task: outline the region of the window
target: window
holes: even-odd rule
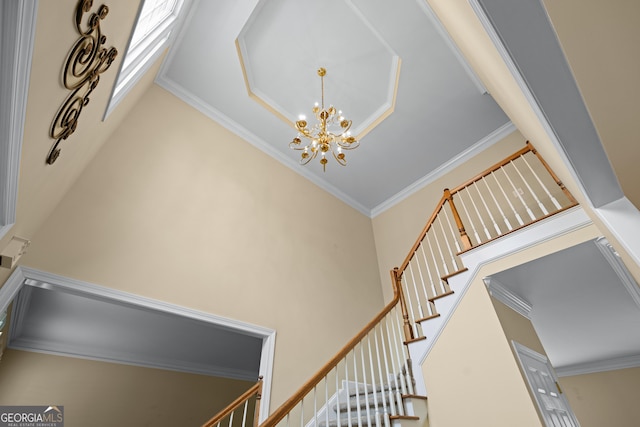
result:
[[[177,19],[178,15],[185,0],[144,0],[139,11],[137,21],[121,66],[111,98],[104,116],[104,120],[108,115],[118,104],[126,94],[160,55],[166,46]]]

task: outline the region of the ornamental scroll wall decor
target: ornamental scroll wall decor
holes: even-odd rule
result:
[[[76,129],[78,120],[83,107],[89,103],[89,96],[98,84],[101,74],[109,68],[118,53],[114,47],[107,48],[103,46],[107,40],[100,30],[100,21],[105,18],[109,10],[106,5],[101,5],[97,12],[91,13],[87,21],[86,29],[83,29],[83,16],[91,10],[93,4],[93,0],[80,0],[76,8],[75,19],[76,28],[80,36],[69,53],[62,71],[63,85],[72,92],[67,97],[54,118],[50,131],[50,136],[56,141],[47,158],[46,163],[53,164],[60,154],[59,144],[62,140],[66,140]]]

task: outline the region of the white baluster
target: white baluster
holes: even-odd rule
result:
[[[380,392],[382,400],[385,427],[389,427],[388,417],[390,410],[387,405],[386,395],[385,388],[387,386],[385,378],[383,374],[381,357],[380,352],[378,336],[378,331],[382,332],[382,322],[387,322],[389,314],[374,328],[374,344],[376,352],[376,357],[378,372],[378,376],[380,384]]]
[[[324,403],[325,411],[325,426],[329,427],[329,408],[328,401],[329,403],[328,386],[328,375],[325,375],[324,379],[325,389],[325,398]]]
[[[338,369],[339,364],[337,364],[334,369],[335,373],[335,387],[336,393],[337,415],[337,427],[341,427],[341,420],[342,418],[340,413],[340,409],[339,390],[340,392],[339,383],[339,367]],[[346,357],[343,360],[346,366]],[[348,377],[346,377],[347,382],[348,381]]]
[[[488,240],[491,240],[492,237],[487,228],[483,218],[480,214],[480,213],[473,197],[469,188],[470,187],[465,187],[468,196],[477,215],[480,221],[485,234]],[[480,239],[479,243],[483,242]]]
[[[539,207],[543,213],[543,215],[548,215],[548,211],[544,205],[539,199],[534,191],[529,184],[525,179],[519,170],[516,164],[512,161],[509,163],[511,163],[530,193],[534,198]]]
[[[481,240],[478,234],[474,223],[468,211],[461,192],[458,192],[460,201],[461,201],[464,210],[469,222],[471,225],[474,236],[476,239],[477,244],[481,243]]]
[[[373,388],[373,400],[374,420],[377,427],[380,427],[380,419],[378,415],[378,408],[380,403],[378,398],[377,383],[375,376],[375,370],[373,360],[373,354],[372,354],[370,333],[366,336],[369,356],[369,363],[371,378],[371,384]],[[382,389],[380,391],[382,394]]]
[[[422,272],[419,260],[417,256],[415,251],[414,255],[419,274],[421,284],[424,295],[424,300],[426,301],[428,310],[430,317],[433,313],[432,312],[431,306],[428,301],[429,298],[427,290],[425,286],[425,281]],[[426,316],[422,315],[419,319],[422,319]],[[422,245],[422,244],[418,245],[421,249]]]
[[[246,400],[244,404],[242,420],[241,426],[244,427],[245,427],[246,423],[247,410],[248,406],[248,400]],[[256,403],[257,405],[257,402]]]
[[[441,292],[442,293],[445,293],[446,291],[442,282],[442,276],[439,269],[437,260],[436,259],[435,254],[432,247],[431,242],[427,234],[426,233],[425,238],[427,241],[434,262],[434,266],[436,270],[437,278]],[[435,293],[434,297],[440,294],[440,293]]]
[[[521,227],[525,224],[517,211],[511,202],[504,189],[500,183],[497,178],[497,173],[492,173],[492,175],[503,195],[510,207],[515,216],[515,217]]]
[[[410,275],[411,275],[411,279],[413,283],[414,295],[415,295],[417,307],[418,307],[419,317],[417,317],[421,319],[425,317],[424,314],[421,302],[421,299],[418,292],[418,288],[417,287],[415,278],[411,264],[414,258],[412,258],[409,262],[408,266]]]
[[[391,340],[389,335],[389,331],[388,324],[393,321],[391,320],[397,317],[397,313],[394,308],[384,320],[384,325],[387,332],[386,339],[385,338],[384,329],[380,328],[380,332],[382,344],[382,350],[385,376],[384,377],[386,382],[388,380],[388,376],[391,371],[389,366],[389,362],[387,352],[387,348],[390,348],[391,344]],[[394,403],[393,392],[393,384],[389,383],[387,387],[387,391],[390,411],[390,415],[393,416],[397,414]]]
[[[457,263],[455,259],[455,256],[452,250],[449,240],[442,224],[442,220],[440,218],[441,215],[438,215],[437,220],[439,224],[442,235],[445,241],[448,252],[451,258],[453,269],[454,267],[454,272],[458,270]],[[441,213],[446,216],[446,214],[443,209],[442,211],[441,209]],[[455,238],[455,234],[453,234],[454,240]]]
[[[543,182],[541,180],[538,175],[530,165],[525,156],[521,156],[521,157],[538,182],[554,205],[558,210],[562,209],[561,206],[557,200],[550,192]]]
[[[400,385],[398,382],[398,378],[396,370],[397,365],[396,360],[394,354],[394,349],[396,349],[397,345],[395,334],[395,326],[398,322],[402,322],[402,317],[399,313],[397,309],[394,309],[396,313],[395,317],[394,315],[395,322],[390,322],[392,325],[386,324],[387,334],[389,341],[389,350],[392,370],[391,371],[394,384],[394,389],[392,393],[391,392],[392,399],[397,410],[398,415],[404,415],[402,407],[397,399],[398,396],[394,397],[394,394],[398,395],[398,390],[400,390]]]
[[[453,236],[456,249],[457,253],[461,252],[461,249],[457,238],[457,234],[454,230],[448,214],[443,209],[443,213],[447,221],[450,230],[451,236]],[[454,265],[456,265],[456,271],[458,268],[454,260]]]
[[[514,193],[521,203],[526,210],[531,220],[535,222],[536,218],[522,197],[518,188],[516,187],[511,179],[507,173],[505,168],[501,166],[500,170],[501,169],[512,187]]]
[[[424,245],[422,244],[421,243],[420,247],[425,264],[427,269],[427,273],[430,283],[433,294],[433,296],[437,295],[435,284],[433,280],[433,278],[429,265],[424,249]],[[427,297],[428,301],[429,297]],[[430,304],[429,307],[431,307]]]
[[[356,348],[353,349],[354,376],[355,380],[356,396],[356,411],[358,422],[358,427],[362,427],[361,417],[360,398],[360,390],[358,378],[358,372],[357,363]],[[348,408],[350,405],[348,403]]]
[[[414,335],[417,336],[417,330],[415,326],[416,325],[415,318],[415,313],[413,309],[412,299],[409,297],[407,280],[406,279],[406,274],[402,274],[402,279],[400,279],[404,282],[404,286],[407,291],[405,294],[408,298],[405,299],[407,300],[409,307],[409,314],[411,322],[411,326],[414,331]]]
[[[440,256],[440,261],[442,262],[442,266],[446,276],[447,275],[449,274],[448,266],[440,245],[440,242],[434,229],[432,224],[431,230],[432,229],[433,230],[433,234],[436,246],[437,249]]]
[[[313,402],[314,422],[314,427],[316,427],[318,426],[317,415],[318,417],[317,402],[317,384],[313,389]]]
[[[228,426],[231,427],[232,427],[233,420],[234,414],[236,412],[231,412],[229,418],[229,422]]]
[[[394,329],[393,327],[394,343],[395,343],[394,347],[396,355],[396,362],[394,370],[394,375],[396,379],[397,377],[398,386],[396,390],[396,396],[399,413],[400,415],[404,415],[404,409],[402,403],[402,395],[406,393],[406,388],[404,382],[401,378],[399,369],[401,369],[402,364],[400,355],[399,351],[399,347],[403,347],[402,341],[398,342],[398,336],[402,337],[402,334],[400,322],[396,322]]]
[[[488,214],[490,219],[493,224],[498,236],[499,236],[503,235],[491,212],[484,198],[479,190],[479,185],[475,185],[476,190],[485,209]]]
[[[497,200],[493,192],[484,177],[480,180],[484,183],[486,187],[501,215],[506,226],[509,231],[513,230],[513,229],[509,221],[501,207],[500,203]]]
[[[366,367],[364,353],[364,345],[362,340],[359,344],[360,348],[361,364],[362,370],[364,390],[364,398],[366,410],[367,426],[371,427],[372,423],[371,423],[369,398],[368,393],[368,386],[369,386],[366,373]]]

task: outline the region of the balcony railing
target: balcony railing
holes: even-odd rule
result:
[[[528,141],[525,147],[464,183],[450,190],[445,188],[442,198],[398,271],[414,336],[422,337],[421,323],[438,316],[435,301],[452,293],[447,282],[449,278],[465,270],[459,254],[477,247],[576,205],[576,201],[570,193]]]

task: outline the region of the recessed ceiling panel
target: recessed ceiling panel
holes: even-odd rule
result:
[[[298,0],[272,0],[259,2],[237,38],[238,49],[249,92],[291,125],[301,115],[308,115],[315,102],[321,102],[321,82],[316,70],[321,67],[327,70],[325,81],[325,105],[333,104],[356,124],[352,131],[356,134],[362,134],[365,129],[390,113],[393,103],[399,70],[399,58],[374,28],[351,2],[342,0],[329,0],[322,2],[302,2]]]
[[[452,41],[424,0],[390,1],[353,0],[329,0],[322,2],[307,0],[217,0],[196,2],[169,53],[156,81],[162,86],[260,149],[362,212],[369,215],[409,188],[414,190],[425,184],[445,165],[466,158],[496,141],[495,135],[505,136],[504,129],[512,129],[508,119],[492,98],[481,89]],[[310,119],[312,106],[320,97],[320,82],[316,72],[318,66],[327,68],[325,104],[333,104],[353,121],[353,130],[368,129],[358,149],[348,152],[346,167],[330,161],[325,172],[317,160],[303,167],[299,163],[299,153],[289,149],[289,142],[297,133],[290,122],[303,113]],[[371,121],[383,114],[391,103],[393,112],[371,127]]]

